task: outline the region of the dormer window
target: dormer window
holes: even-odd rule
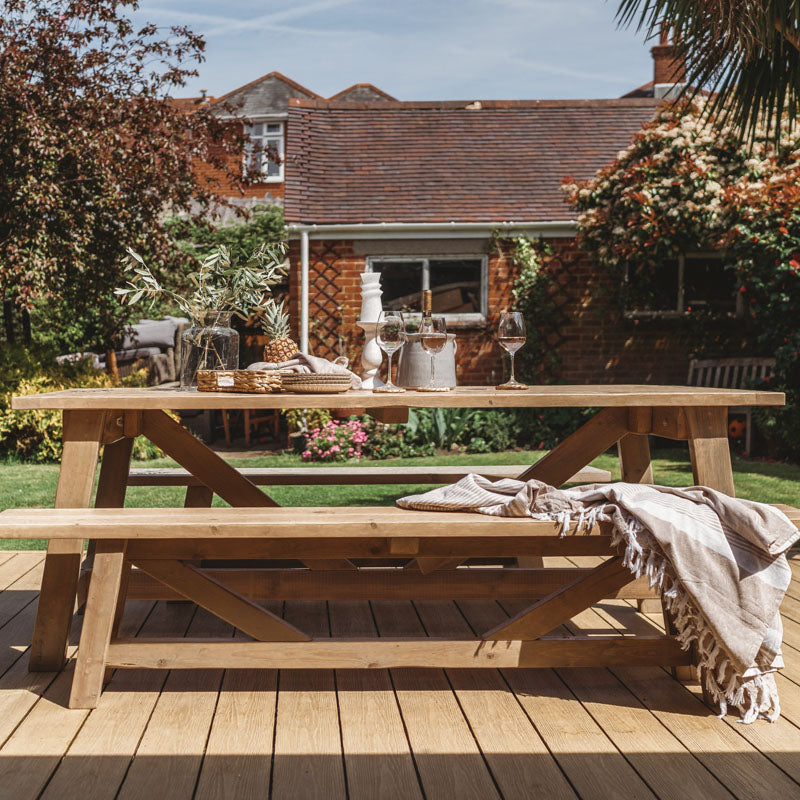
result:
[[[284,122],[263,121],[245,125],[244,131],[251,138],[246,147],[245,164],[245,169],[247,173],[254,177],[260,176],[265,182],[282,182],[284,178]]]

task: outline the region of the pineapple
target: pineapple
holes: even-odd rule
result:
[[[289,360],[297,353],[299,348],[290,336],[289,315],[284,309],[284,300],[279,303],[272,302],[267,304],[262,321],[262,327],[269,339],[263,354],[264,362],[279,363]]]

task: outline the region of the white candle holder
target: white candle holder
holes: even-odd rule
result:
[[[362,302],[360,319],[356,324],[364,331],[365,339],[361,360],[362,368],[362,385],[364,389],[371,390],[385,385],[378,374],[382,361],[382,352],[376,340],[376,325],[382,310],[380,280],[380,273],[361,273],[361,290]]]
[[[355,323],[364,331],[365,339],[361,357],[362,373],[362,388],[372,390],[385,385],[378,374],[383,358],[382,352],[376,340],[376,322],[362,320]]]

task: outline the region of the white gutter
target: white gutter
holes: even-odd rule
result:
[[[308,231],[301,231],[301,268],[300,327],[300,351],[305,354],[308,354],[309,317],[309,235]]]
[[[451,222],[419,223],[368,223],[346,224],[290,224],[286,226],[290,238],[299,233],[301,245],[300,347],[301,352],[308,354],[309,315],[309,238],[336,240],[351,239],[366,240],[389,239],[428,239],[443,238],[460,239],[489,237],[494,231],[524,233],[550,238],[569,238],[574,236],[577,230],[577,220],[561,220],[550,222]]]
[[[525,232],[550,238],[568,238],[574,236],[577,229],[577,220],[559,220],[550,222],[520,222],[512,221],[490,222],[454,222],[397,223],[313,224],[290,224],[286,226],[290,235],[306,232],[313,238],[340,239],[379,239],[392,238],[396,239],[413,238],[417,239],[434,238],[485,238],[496,230],[507,232]]]

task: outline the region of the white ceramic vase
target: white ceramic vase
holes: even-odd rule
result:
[[[361,356],[362,372],[362,385],[364,389],[370,390],[385,385],[378,374],[382,361],[382,352],[376,341],[376,324],[382,310],[380,280],[380,273],[362,273],[361,278],[361,290],[362,302],[360,320],[356,323],[365,332],[365,341]]]

